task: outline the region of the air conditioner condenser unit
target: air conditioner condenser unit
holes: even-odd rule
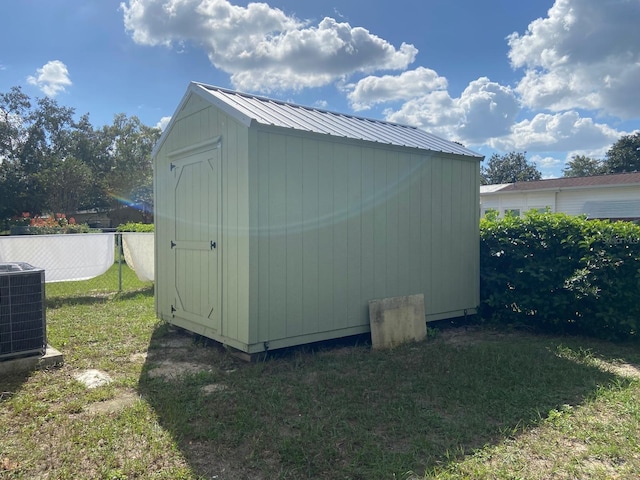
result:
[[[21,262],[0,263],[0,361],[12,358],[33,355],[44,355],[46,351],[46,316],[45,293],[45,270]]]

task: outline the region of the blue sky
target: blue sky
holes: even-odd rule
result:
[[[191,80],[341,112],[413,125],[462,144],[489,157],[493,152],[525,151],[547,178],[561,176],[566,161],[578,153],[601,159],[618,137],[640,130],[640,0],[464,0],[326,1],[272,0],[267,3],[251,3],[234,0],[82,0],[6,0],[3,4],[3,27],[0,32],[0,93],[18,85],[32,98],[48,95],[80,115],[88,113],[95,128],[111,123],[115,114],[137,115],[146,125],[166,125]]]

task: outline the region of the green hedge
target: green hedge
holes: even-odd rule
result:
[[[480,228],[481,294],[480,312],[483,319],[503,323],[522,325],[544,331],[587,334],[609,339],[637,337],[640,326],[640,226],[627,222],[613,222],[549,213],[539,213],[531,211],[523,217],[510,217],[499,219],[492,215],[482,219]]]
[[[119,225],[116,230],[119,232],[142,232],[146,233],[150,232],[154,232],[154,224],[147,224],[130,222],[128,223]]]

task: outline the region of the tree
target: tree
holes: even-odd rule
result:
[[[9,93],[0,93],[0,218],[6,218],[21,213],[21,203],[19,199],[23,177],[22,169],[20,164],[19,153],[26,134],[23,120],[28,114],[31,108],[29,97],[23,93],[19,87],[13,87]]]
[[[19,200],[20,186],[22,176],[20,170],[12,163],[5,160],[0,162],[0,219],[5,219],[17,215],[23,211],[22,206]]]
[[[92,172],[88,165],[75,157],[68,157],[59,161],[37,174],[39,182],[43,186],[44,192],[47,202],[47,210],[54,213],[63,213],[71,215],[77,212],[82,203],[86,198],[92,187]]]
[[[92,127],[87,114],[74,122],[74,109],[61,106],[53,99],[45,98],[33,102],[16,86],[8,93],[0,93],[0,220],[28,212],[32,214],[53,213],[73,214],[79,209],[95,209],[104,210],[122,205],[117,199],[150,200],[152,196],[152,168],[150,154],[160,135],[160,129],[144,126],[137,117],[128,118],[125,114],[116,114],[113,124],[97,130]]]
[[[567,167],[562,170],[564,177],[583,177],[601,175],[605,173],[603,162],[583,155],[574,155],[571,160],[567,163]]]
[[[70,155],[72,145],[70,133],[74,126],[73,116],[74,109],[61,106],[54,100],[46,97],[37,100],[37,105],[24,120],[25,130],[25,136],[17,159],[22,170],[21,189],[22,200],[24,205],[23,210],[35,213],[40,213],[52,210],[47,194],[48,187],[42,182],[43,178],[42,173],[49,170],[53,170]],[[74,188],[72,184],[66,188]]]
[[[4,94],[0,92],[0,158],[4,161],[14,161],[21,142],[25,135],[23,120],[27,115],[31,108],[31,104],[28,96],[23,93],[19,87],[12,87],[11,92]]]
[[[537,170],[535,163],[528,162],[524,153],[515,152],[511,152],[504,155],[493,154],[490,158],[487,166],[481,169],[481,184],[485,185],[492,184],[511,183],[521,181],[525,181],[540,180],[542,177],[541,172]]]
[[[100,129],[94,129],[90,122],[88,115],[83,115],[76,124],[75,129],[72,133],[73,143],[73,156],[80,160],[89,168],[91,173],[90,178],[91,186],[79,203],[79,209],[95,209],[101,211],[109,210],[110,202],[108,192],[107,177],[115,167],[112,158],[114,139],[107,126]]]
[[[113,124],[102,129],[101,133],[103,145],[109,145],[104,159],[105,163],[101,167],[104,191],[108,194],[111,208],[118,208],[123,205],[123,201],[127,203],[135,203],[141,200],[153,200],[145,192],[152,191],[153,173],[152,167],[151,152],[161,133],[160,129],[146,126],[135,116],[129,118],[122,113],[115,116]]]
[[[636,132],[635,134],[622,136],[608,151],[604,163],[604,168],[606,173],[619,173],[640,171],[640,132]]]

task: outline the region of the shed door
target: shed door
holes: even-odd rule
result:
[[[220,330],[220,311],[219,238],[219,214],[221,193],[220,176],[220,148],[214,148],[204,152],[188,155],[175,160],[171,164],[174,176],[175,221],[173,238],[170,244],[174,264],[175,284],[175,297],[172,306],[172,314],[216,331]]]

